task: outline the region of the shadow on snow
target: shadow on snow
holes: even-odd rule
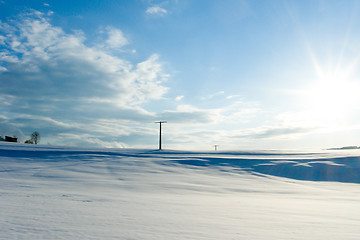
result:
[[[345,157],[323,157],[319,156],[315,153],[307,153],[303,154],[291,153],[267,152],[243,152],[211,153],[149,150],[121,149],[91,149],[93,150],[62,148],[64,149],[50,148],[38,148],[31,149],[25,148],[5,148],[0,149],[0,157],[5,157],[25,161],[67,162],[72,161],[106,161],[116,158],[124,163],[132,161],[137,158],[146,161],[152,161],[158,164],[165,165],[174,165],[184,167],[194,167],[202,169],[210,168],[224,171],[239,172],[244,171],[255,174],[258,173],[300,180],[317,181],[330,181],[354,183],[360,183],[360,157],[353,156]]]

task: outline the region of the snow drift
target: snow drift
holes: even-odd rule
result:
[[[359,185],[360,151],[333,151],[296,153],[270,151],[254,152],[200,152],[164,151],[133,149],[88,149],[0,143],[0,203],[2,207],[0,217],[0,239],[359,239],[360,209],[360,190]]]

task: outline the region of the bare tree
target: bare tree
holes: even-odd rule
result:
[[[40,134],[36,131],[31,134],[31,138],[30,141],[34,144],[38,144],[40,141]]]

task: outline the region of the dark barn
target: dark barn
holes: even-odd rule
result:
[[[15,137],[5,136],[5,141],[10,142],[17,142],[17,138]]]

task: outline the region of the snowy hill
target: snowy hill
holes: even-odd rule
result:
[[[266,151],[258,152],[198,152],[165,151],[133,149],[88,149],[0,143],[0,202],[1,206],[0,223],[0,239],[360,239],[360,204],[358,200],[360,196],[360,151],[329,151],[308,153]]]

